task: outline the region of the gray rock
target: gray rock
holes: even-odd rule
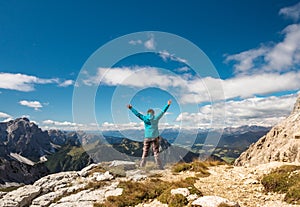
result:
[[[108,166],[110,167],[114,167],[121,166],[125,169],[124,170],[128,171],[126,170],[131,170],[136,169],[136,164],[134,162],[128,161],[127,161],[116,160],[112,161],[110,165]]]
[[[93,179],[95,179],[97,181],[108,181],[113,179],[114,178],[113,175],[111,175],[109,171],[104,172],[106,173],[101,173],[99,172],[93,173]]]
[[[189,190],[186,188],[178,188],[176,189],[172,189],[171,192],[172,195],[179,194],[183,195],[184,197],[188,197],[190,194]]]
[[[0,200],[5,194],[6,196],[7,192],[4,192],[0,191]]]
[[[22,187],[21,187],[16,190],[10,192],[3,196],[3,197],[0,202],[0,206],[2,207],[6,207],[10,206],[19,207],[28,206],[32,201],[35,198],[41,193],[41,188],[37,186],[31,185],[27,185]]]
[[[234,202],[232,202],[224,198],[216,196],[203,196],[205,197],[201,197],[196,200],[192,202],[192,206],[197,207],[197,206],[202,207],[217,207],[222,204],[226,204],[229,207],[240,207],[240,205],[238,203]]]
[[[198,195],[196,194],[192,194],[188,196],[187,197],[188,202],[189,201],[193,201],[197,199],[198,199]]]
[[[80,171],[77,173],[82,177],[87,177],[89,173],[90,170],[98,166],[97,164],[92,164],[88,165],[88,166],[84,168]]]
[[[134,181],[138,181],[146,179],[147,177],[144,173],[143,171],[139,170],[130,170],[132,171],[127,171],[126,173],[126,177],[130,180]]]
[[[242,153],[239,158],[235,161],[234,165],[239,166],[256,166],[260,164],[263,164],[276,161],[281,162],[300,162],[300,138],[299,134],[300,128],[300,95],[299,95],[292,112],[287,118],[283,120],[271,129],[266,135],[259,139],[256,143],[251,145],[248,150]]]
[[[74,172],[63,172],[46,176],[37,181],[32,185],[36,186],[41,187],[43,193],[47,193],[51,191],[55,191],[55,189],[61,188],[71,184],[71,183],[79,177],[79,175],[77,172],[73,171]]]
[[[123,190],[124,189],[117,188],[118,182],[112,182],[111,185],[102,187],[102,188],[94,190],[92,189],[83,190],[78,192],[62,198],[58,201],[56,203],[52,203],[49,207],[58,207],[63,206],[61,207],[70,206],[78,206],[83,207],[90,206],[92,207],[95,202],[102,203],[103,203],[108,196],[113,195],[118,195],[122,194]]]

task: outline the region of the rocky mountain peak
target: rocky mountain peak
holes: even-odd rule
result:
[[[16,131],[23,133],[27,132],[29,130],[34,129],[35,131],[40,130],[37,125],[32,122],[27,118],[23,117],[24,118],[18,118],[14,120],[7,122],[7,130],[5,130],[9,133],[12,133]]]
[[[273,161],[286,162],[292,163],[293,162],[300,162],[300,96],[298,96],[292,112],[288,117],[280,122],[271,129],[266,135],[262,137],[255,143],[250,146],[249,149],[242,153],[239,158],[235,161],[235,165],[240,166],[255,166],[261,164],[268,163]]]
[[[297,98],[295,105],[294,103],[294,107],[292,113],[292,114],[299,113],[300,113],[300,93]]]
[[[47,132],[48,131],[44,131],[35,124],[28,119],[24,117],[22,118],[18,118],[14,120],[8,122],[4,122],[0,124],[0,144],[4,145],[8,152],[18,154],[24,157],[28,158],[33,161],[39,161],[39,158],[52,151],[52,147],[50,142],[50,138]]]

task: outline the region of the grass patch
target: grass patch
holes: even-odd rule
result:
[[[19,188],[24,186],[25,185],[22,185],[18,186],[13,186],[4,188],[0,188],[0,192],[10,192],[18,189]]]
[[[107,172],[106,171],[102,166],[99,165],[93,168],[88,172],[88,176],[94,175],[93,174],[98,172],[103,173]]]
[[[197,172],[197,177],[202,177],[209,176],[210,174],[208,171],[208,167],[224,164],[218,161],[198,161],[198,160],[190,163],[180,162],[172,166],[172,168],[171,168],[173,173],[177,173],[187,171],[192,171]]]
[[[151,178],[159,178],[163,177],[163,175],[159,173],[154,173],[156,174],[152,174],[147,177]]]
[[[286,193],[284,200],[288,203],[293,204],[300,204],[300,166],[290,165],[285,165],[274,170],[270,173],[262,178],[261,182],[267,192],[271,192]]]
[[[222,203],[217,206],[219,207],[232,207],[232,205],[229,205],[225,203]]]
[[[169,207],[180,207],[184,206],[188,204],[188,202],[187,198],[180,194],[174,194],[176,195],[171,195],[168,200],[168,202],[167,202]]]
[[[113,207],[117,207],[134,206],[140,203],[146,202],[150,200],[157,199],[163,203],[167,203],[170,207],[180,207],[186,205],[188,202],[184,196],[180,195],[171,195],[171,190],[178,188],[188,188],[191,194],[195,193],[200,196],[203,194],[197,189],[194,186],[195,180],[198,178],[189,178],[176,182],[171,182],[163,181],[159,179],[153,179],[153,178],[142,182],[124,181],[119,183],[118,187],[123,189],[122,195],[118,196],[112,196],[108,197],[106,202],[102,204],[98,203],[94,203],[94,207],[101,207],[106,206]]]
[[[175,197],[171,195],[171,191],[172,189],[183,188],[188,188],[190,192],[190,194],[196,194],[199,196],[203,196],[203,195],[194,185],[194,184],[197,179],[198,178],[193,177],[189,177],[184,180],[179,181],[170,183],[167,189],[157,198],[160,202],[169,204],[170,206],[170,203],[174,203],[171,205],[175,205],[174,202]],[[179,199],[178,203],[181,204],[182,199]],[[181,206],[183,206],[182,204]]]

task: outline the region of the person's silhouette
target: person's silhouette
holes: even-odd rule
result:
[[[135,109],[133,108],[131,104],[127,105],[127,108],[131,110],[134,114],[144,122],[145,135],[144,140],[143,152],[141,162],[139,166],[144,167],[146,163],[146,157],[148,156],[149,152],[150,145],[152,145],[154,156],[156,163],[159,168],[159,169],[163,169],[162,163],[159,156],[159,136],[158,123],[161,118],[168,109],[172,101],[170,99],[167,104],[163,109],[158,115],[155,115],[154,110],[150,108],[147,112],[147,116],[140,113]]]

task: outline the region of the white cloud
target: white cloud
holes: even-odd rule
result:
[[[291,90],[300,90],[300,80],[299,82],[300,75],[300,71],[297,72],[292,72],[280,74],[281,73],[274,73],[270,74],[266,73],[258,74],[247,76],[242,76],[234,77],[230,79],[223,80],[223,85],[225,96],[228,100],[229,98],[242,97],[250,97],[256,95],[263,95],[276,92]]]
[[[66,80],[59,84],[60,87],[67,87],[74,84],[74,81],[72,80]]]
[[[233,61],[234,65],[235,73],[250,74],[257,73],[258,71],[271,72],[285,72],[294,69],[300,64],[300,24],[293,24],[286,27],[282,32],[284,36],[282,41],[272,46],[267,46],[263,45],[258,48],[249,50],[236,54],[231,55],[227,55],[225,62]]]
[[[11,73],[0,73],[0,80],[1,80],[0,84],[0,88],[4,89],[21,91],[24,92],[34,91],[35,89],[35,85],[38,84],[56,84],[61,87],[66,87],[73,84],[74,83],[72,80],[68,80],[61,82],[58,78],[46,79],[41,78],[34,76],[24,74],[16,73],[17,74]]]
[[[88,124],[81,124],[68,121],[56,121],[52,120],[48,119],[50,120],[44,120],[42,123],[41,127],[44,129],[56,129],[69,131],[86,130],[97,130],[97,126],[96,125]]]
[[[288,7],[287,7],[280,9],[279,14],[285,16],[285,17],[293,19],[294,21],[298,21],[300,18],[300,2],[292,6]]]
[[[189,72],[190,70],[190,68],[189,68],[185,66],[186,67],[182,67],[175,70],[178,72],[182,72],[181,73],[185,72]]]
[[[19,74],[7,73],[0,73],[0,80],[1,80],[0,84],[0,88],[13,90],[24,91],[24,92],[33,91],[34,89],[34,84],[44,84],[57,83],[58,81],[58,79],[42,79],[35,76],[31,76],[23,74],[17,73]]]
[[[134,122],[125,123],[119,124],[121,123],[116,124],[116,123],[105,122],[101,124],[100,129],[102,131],[118,131],[135,130],[144,130],[144,123],[142,122],[138,122],[140,123]],[[179,125],[176,125],[162,122],[160,123],[159,124],[159,128],[161,133],[164,129],[169,129],[169,128],[173,129],[175,128],[179,128]]]
[[[150,38],[147,40],[143,42],[143,41],[139,39],[137,40],[130,40],[128,43],[131,45],[141,45],[143,44],[145,48],[151,50],[155,50],[156,47],[154,37],[153,35],[150,35]]]
[[[0,118],[8,118],[12,116],[7,114],[8,113],[0,112]]]
[[[300,24],[294,24],[286,27],[282,32],[286,35],[285,36],[284,40],[273,47],[269,52],[265,54],[265,60],[267,64],[266,64],[265,68],[270,71],[285,71],[291,69],[300,63],[300,59],[298,58],[300,54]]]
[[[83,81],[87,85],[92,85],[101,83],[106,85],[115,86],[119,85],[135,87],[158,87],[166,89],[169,87],[182,87],[185,83],[183,79],[179,76],[167,74],[162,73],[159,69],[152,67],[124,67],[120,68],[99,68],[96,76],[92,76]]]
[[[227,62],[232,61],[232,60],[237,62],[234,66],[235,72],[237,73],[241,73],[247,71],[256,67],[254,63],[255,60],[260,57],[265,55],[268,50],[269,49],[263,46],[257,49],[253,49],[236,54],[227,56],[225,60]]]
[[[214,105],[214,120],[218,120],[217,123],[221,123],[221,122],[224,117],[223,115],[225,111],[225,127],[246,125],[250,125],[271,126],[277,123],[289,115],[296,100],[297,94],[293,95],[289,95],[278,97],[273,96],[269,97],[261,98],[255,97],[237,101],[232,100],[226,102],[226,111],[219,110],[223,107],[218,107],[218,103]],[[178,115],[176,121],[199,127],[211,127],[212,113],[212,105],[206,105],[199,108],[199,112],[193,113],[184,112]]]
[[[38,110],[43,107],[41,103],[38,101],[32,101],[22,100],[18,102],[20,103],[18,104],[32,108],[35,108],[33,109]]]
[[[2,122],[6,122],[11,120],[14,118],[12,116],[6,113],[2,112],[0,112],[0,119]]]
[[[44,123],[43,124],[51,125],[60,126],[77,126],[77,124],[72,122],[64,121],[62,122],[50,120],[46,120],[42,122]]]
[[[143,43],[142,40],[131,40],[130,39],[129,44],[134,45],[142,44]]]
[[[119,130],[127,130],[131,129],[136,130],[140,130],[144,128],[143,126],[144,126],[142,122],[139,123],[133,122],[126,123],[122,124],[118,124],[106,122],[104,122],[103,124],[102,122],[101,129],[102,131]]]
[[[150,50],[154,50],[155,48],[155,43],[154,36],[152,35],[149,40],[147,40],[144,44],[145,47]]]
[[[170,60],[179,62],[187,64],[189,62],[186,59],[178,57],[174,54],[170,54],[168,51],[164,50],[159,52],[159,56],[165,61]]]
[[[233,77],[225,80],[208,77],[203,78],[189,77],[166,73],[154,67],[125,67],[123,68],[99,68],[96,76],[92,76],[85,80],[85,83],[89,85],[94,84],[99,84],[100,80],[102,84],[113,86],[124,86],[141,88],[150,87],[156,87],[173,92],[177,94],[180,102],[184,104],[189,103],[198,103],[210,101],[212,96],[222,98],[224,93],[226,99],[230,99],[238,97],[246,98],[255,96],[256,95],[263,95],[283,91],[300,89],[300,72],[293,71],[286,73],[267,73],[239,76]],[[223,88],[219,88],[220,84]]]

